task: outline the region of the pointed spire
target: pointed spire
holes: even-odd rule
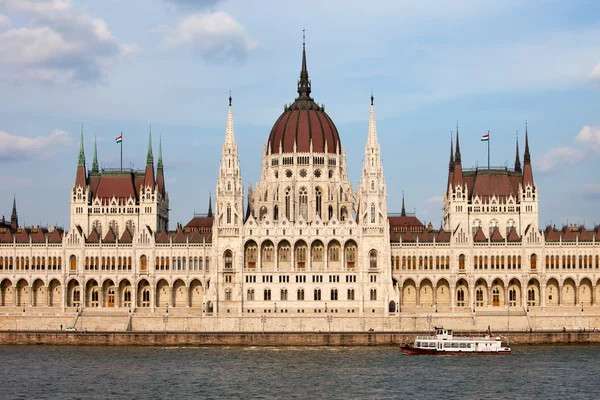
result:
[[[521,167],[519,151],[518,135],[518,131],[517,130],[516,145],[516,151],[515,164],[514,168],[516,172],[520,172],[522,171]]]
[[[402,191],[402,204],[401,215],[402,217],[406,217],[405,202],[404,195],[404,191]]]
[[[159,153],[157,165],[157,171],[158,171],[162,172],[163,168],[162,153],[162,136],[160,136],[159,139]]]
[[[449,169],[449,171],[453,171],[454,169],[454,152],[453,148],[452,131],[451,133],[451,137],[450,146],[451,144],[450,150]]]
[[[83,133],[83,123],[81,126],[80,144],[80,148],[78,162],[78,166],[82,166],[85,167],[85,156],[84,152]]]
[[[306,57],[305,40],[305,30],[303,30],[303,41],[302,60],[302,64],[300,76],[300,80],[298,82],[298,92],[299,96],[298,99],[313,100],[310,96],[311,90],[311,83],[308,76]]]
[[[12,230],[16,230],[18,227],[18,216],[16,206],[16,197],[14,194],[13,201],[13,207],[12,211],[11,218],[10,226]]]
[[[528,164],[531,162],[529,149],[528,138],[528,133],[527,120],[526,122],[526,127],[525,144],[524,163]]]
[[[94,173],[98,173],[99,171],[97,156],[97,139],[98,138],[94,137],[94,152],[92,168],[92,172]]]
[[[458,123],[457,121],[456,134],[456,148],[455,159],[455,163],[461,163],[461,155],[459,141],[459,136]]]
[[[230,91],[229,102],[228,113],[226,127],[226,137],[225,144],[234,144],[235,142],[235,138],[234,125],[232,109],[232,100],[231,93]]]
[[[367,146],[377,146],[378,142],[377,137],[376,122],[374,108],[374,98],[372,93],[371,95],[370,117],[369,122],[368,139]]]
[[[213,217],[212,204],[212,193],[210,193],[209,196],[209,200],[208,211],[207,216],[209,217]]]
[[[152,139],[151,126],[150,124],[149,135],[148,151],[147,158],[147,166],[153,166],[153,162],[152,143]]]

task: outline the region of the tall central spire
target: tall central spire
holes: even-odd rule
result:
[[[303,39],[302,62],[302,66],[300,75],[300,79],[298,82],[298,92],[299,96],[298,99],[313,100],[310,96],[311,90],[311,83],[308,76],[306,57],[305,40],[305,32],[303,29]]]

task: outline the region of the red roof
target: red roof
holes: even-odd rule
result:
[[[92,229],[92,231],[89,236],[87,240],[87,243],[99,243],[100,241],[98,232],[95,226]]]
[[[312,140],[312,152],[325,153],[325,142],[327,145],[327,152],[332,154],[341,153],[340,138],[336,127],[331,119],[322,108],[312,101],[306,100],[298,100],[284,111],[282,115],[276,121],[271,131],[268,141],[268,145],[271,154],[284,153],[290,153],[294,152],[294,147],[297,146],[297,152],[309,152]],[[279,148],[281,143],[282,149]]]
[[[208,229],[211,230],[213,225],[214,217],[201,216],[197,216],[193,218],[185,225],[185,228],[199,228],[202,230]]]
[[[118,199],[126,199],[130,198],[137,199],[133,173],[130,172],[126,173],[116,173],[102,174],[98,179],[99,181],[96,190],[92,194],[93,197],[106,198],[110,198],[114,197]]]
[[[487,242],[487,239],[481,228],[479,228],[476,233],[474,237],[474,241],[477,242]]]
[[[445,230],[441,229],[440,230],[437,235],[436,240],[436,242],[445,242],[449,243],[451,238],[451,236],[450,232],[446,232]]]
[[[120,243],[132,243],[132,235],[128,227],[126,227],[120,239],[119,240]]]
[[[390,229],[394,231],[407,231],[412,230],[409,228],[417,228],[413,230],[420,231],[424,230],[424,226],[419,219],[415,216],[388,216],[388,220],[390,225]]]
[[[108,231],[103,240],[104,243],[116,243],[116,236],[112,228],[113,227],[109,227]]]
[[[512,228],[509,233],[507,237],[507,241],[512,242],[517,242],[521,241],[521,239],[514,228]]]
[[[494,242],[499,242],[504,241],[504,239],[498,227],[495,227],[490,238],[491,241]]]

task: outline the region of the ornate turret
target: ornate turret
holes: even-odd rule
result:
[[[94,152],[92,168],[92,173],[98,173],[99,171],[99,169],[97,157],[97,140],[98,139],[94,138]]]
[[[77,169],[75,187],[81,187],[85,188],[87,182],[86,177],[86,172],[85,159],[83,139],[83,125],[82,130],[80,138],[80,149],[78,159],[78,165]]]
[[[297,100],[307,100],[311,101],[314,100],[310,97],[311,89],[311,83],[309,79],[307,68],[306,56],[305,43],[305,35],[303,30],[303,42],[302,61],[302,65],[300,74],[300,78],[298,82],[298,92],[299,96],[298,96]]]
[[[406,217],[405,203],[404,192],[403,190],[402,195],[402,204],[401,215],[402,217]]]
[[[461,158],[458,124],[457,123],[456,134],[456,149],[454,159],[454,163],[453,184],[454,188],[457,186],[463,186],[463,178]]]
[[[528,130],[526,124],[525,145],[524,159],[523,176],[523,187],[529,186],[534,186],[532,171],[531,162],[528,139]]]
[[[11,216],[10,227],[11,230],[17,230],[18,228],[18,217],[16,205],[16,197],[14,197],[13,200],[13,207]]]
[[[153,190],[155,185],[154,167],[153,160],[152,143],[152,139],[151,128],[150,126],[149,138],[146,169],[145,172],[144,187],[151,187]]]
[[[517,172],[522,172],[520,159],[519,150],[518,137],[517,135],[516,146],[516,152],[514,170]]]
[[[158,190],[161,194],[164,197],[166,193],[165,184],[163,165],[162,154],[162,138],[160,138],[159,141],[159,153],[157,165],[157,172],[156,181],[158,188]]]

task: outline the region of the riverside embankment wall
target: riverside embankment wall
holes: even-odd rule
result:
[[[242,332],[230,333],[226,332],[216,333],[185,333],[181,332],[151,333],[95,332],[91,333],[79,332],[51,332],[14,331],[10,332],[0,332],[0,345],[99,345],[150,346],[399,346],[413,341],[418,333],[361,332],[357,333],[269,333]],[[600,333],[594,332],[534,332],[532,333],[501,333],[501,335],[509,338],[511,345],[584,344],[600,344]]]

